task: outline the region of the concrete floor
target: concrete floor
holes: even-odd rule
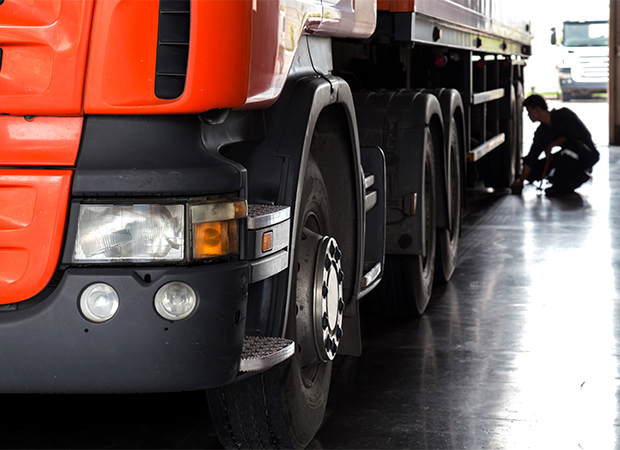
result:
[[[618,182],[608,183],[607,167],[597,166],[597,180],[572,198],[549,200],[530,187],[522,197],[492,195],[471,213],[466,223],[459,269],[453,280],[436,294],[426,315],[416,321],[366,317],[364,355],[355,362],[345,399],[334,409],[332,416],[317,438],[326,448],[515,449],[607,449],[620,448],[618,414],[620,312],[618,292],[620,288],[620,223],[616,203]],[[609,150],[611,179],[619,179],[620,147]]]
[[[436,289],[427,313],[419,319],[403,319],[364,315],[364,354],[359,358],[341,358],[339,376],[332,387],[327,421],[310,448],[519,449],[620,449],[619,407],[620,291],[620,147],[601,147],[601,160],[595,168],[594,179],[571,197],[548,199],[532,186],[526,186],[522,197],[490,192],[475,197],[464,221],[458,268],[451,282]],[[0,448],[219,448],[202,392],[180,394],[99,396],[4,396]],[[606,104],[582,102],[567,105],[583,117],[600,145],[607,138],[596,130],[605,130]],[[528,125],[525,140],[528,147],[532,128]]]
[[[417,320],[365,317],[364,354],[353,365],[344,396],[317,438],[325,448],[516,449],[620,449],[619,407],[620,299],[620,147],[600,147],[601,159],[594,170],[594,180],[569,197],[548,199],[532,185],[526,186],[521,197],[498,193],[478,197],[465,220],[458,269],[450,283],[435,292],[427,313]],[[600,127],[599,105],[586,103],[565,105],[579,111],[594,132]]]

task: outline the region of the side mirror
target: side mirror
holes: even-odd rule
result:
[[[552,34],[551,35],[551,45],[556,45],[557,43],[557,39],[556,28],[555,27],[551,28],[551,30]]]

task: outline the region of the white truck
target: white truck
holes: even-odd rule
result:
[[[567,21],[563,23],[562,40],[558,39],[555,28],[552,30],[551,43],[556,46],[559,42],[559,52],[557,66],[563,101],[569,101],[573,98],[582,97],[589,97],[596,93],[606,93],[609,75],[609,29],[608,22],[603,20],[595,21]]]

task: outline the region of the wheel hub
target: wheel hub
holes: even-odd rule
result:
[[[343,298],[343,282],[344,274],[341,267],[341,252],[334,238],[320,235],[304,227],[301,243],[297,292],[298,324],[297,329],[307,331],[297,335],[297,339],[301,347],[301,355],[304,366],[308,366],[315,362],[333,360],[337,352],[342,335],[342,323],[345,304]]]
[[[341,266],[341,253],[334,238],[324,237],[317,252],[317,266],[315,274],[315,287],[320,292],[315,292],[315,336],[317,349],[322,360],[334,360],[342,335],[342,322],[344,306],[342,283],[344,276]]]

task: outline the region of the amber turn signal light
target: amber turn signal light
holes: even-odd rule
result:
[[[236,254],[239,250],[239,219],[247,217],[247,201],[240,199],[236,199],[203,203],[191,205],[191,220],[193,227],[193,259],[204,259]]]
[[[239,252],[239,240],[237,222],[235,219],[229,221],[209,222],[194,225],[194,258],[199,259],[208,258],[233,254]]]

